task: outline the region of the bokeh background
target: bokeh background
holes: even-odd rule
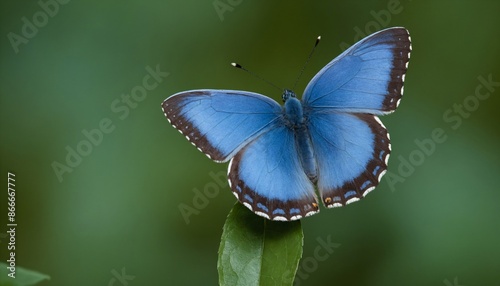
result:
[[[500,191],[498,185],[499,165],[500,29],[500,1],[253,1],[242,0],[172,1],[69,1],[62,3],[44,0],[52,13],[45,20],[42,5],[36,1],[0,1],[0,80],[1,174],[3,181],[1,196],[0,254],[3,262],[6,258],[5,238],[7,171],[16,172],[17,194],[17,265],[50,275],[52,279],[39,285],[124,285],[115,276],[123,270],[129,276],[128,285],[217,285],[217,252],[224,221],[235,200],[227,185],[218,185],[206,201],[195,195],[218,182],[210,174],[223,174],[228,164],[215,164],[190,145],[165,119],[159,104],[171,94],[188,89],[205,88],[242,89],[262,93],[279,101],[281,92],[229,65],[234,60],[280,86],[291,87],[318,34],[324,37],[295,90],[300,94],[313,74],[361,36],[393,25],[408,27],[414,44],[402,104],[396,113],[382,119],[391,133],[393,151],[388,168],[394,180],[385,179],[366,199],[343,208],[324,211],[302,221],[305,234],[304,258],[310,262],[300,265],[299,285],[500,285]],[[83,159],[58,179],[53,167],[54,161],[65,165],[69,147],[74,149],[86,139],[82,132],[96,129],[105,118],[115,127]],[[170,74],[138,101],[124,102],[122,96],[139,90],[148,67]],[[447,139],[421,158],[415,141],[430,138],[437,127],[442,129]],[[313,258],[320,238],[341,244],[324,262]],[[488,99],[474,100],[480,76],[498,83],[479,90],[481,94],[491,93]],[[469,111],[455,113],[452,108],[465,102]],[[26,22],[38,23],[37,32],[24,27]],[[187,222],[179,208],[192,210]],[[414,169],[400,166],[407,159]]]

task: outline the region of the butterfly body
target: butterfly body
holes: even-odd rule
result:
[[[284,108],[284,115],[285,124],[295,136],[295,141],[302,167],[310,180],[314,183],[317,178],[317,166],[314,157],[314,153],[311,141],[307,127],[307,121],[305,117],[302,102],[296,98],[295,93],[289,90],[285,90],[283,97],[285,101]]]
[[[162,104],[163,111],[169,122],[194,145],[211,159],[219,163],[228,162],[228,182],[235,197],[253,212],[268,219],[281,221],[296,220],[319,212],[317,189],[324,205],[329,208],[342,206],[358,201],[372,191],[386,172],[391,146],[388,132],[378,117],[393,112],[399,104],[402,97],[404,81],[411,50],[410,36],[405,28],[389,28],[364,38],[326,65],[308,84],[301,99],[297,98],[294,92],[286,89],[282,95],[284,102],[283,106],[267,96],[245,91],[204,89],[181,92],[168,97]]]

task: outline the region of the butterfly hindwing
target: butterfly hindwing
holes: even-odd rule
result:
[[[269,125],[277,119],[282,110],[280,105],[272,99],[256,93],[227,90],[193,90],[176,94],[165,100],[162,104],[163,111],[170,123],[184,135],[189,141],[210,158],[218,162],[223,162],[227,161],[256,136],[264,132]]]
[[[358,200],[364,197],[378,185],[387,168],[387,164],[391,149],[389,136],[385,128],[376,116],[367,114],[331,113],[315,113],[310,117],[309,130],[318,167],[318,180],[317,185],[321,195],[323,203],[328,207],[339,207]]]
[[[261,135],[240,151],[230,162],[228,173],[231,189],[240,202],[257,214],[272,220],[294,220],[317,213],[319,210],[313,185],[302,168],[298,155],[293,132],[289,128],[279,123],[267,132]]]
[[[395,110],[399,104],[403,91],[403,85],[411,50],[410,36],[407,30],[403,28],[390,28],[373,34],[363,39],[348,49],[324,67],[310,82],[305,90],[303,98],[304,105],[313,108],[333,110],[338,110],[346,112],[368,113],[381,115],[389,113]]]

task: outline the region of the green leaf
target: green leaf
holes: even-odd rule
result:
[[[17,266],[15,268],[15,279],[7,275],[11,272],[8,265],[6,263],[0,262],[0,286],[21,286],[34,285],[44,280],[49,280],[50,276],[34,271],[30,270]]]
[[[284,222],[271,221],[256,215],[240,203],[236,203],[228,216],[224,226],[219,251],[218,268],[220,285],[292,285],[302,253],[303,239],[303,234],[300,221]]]

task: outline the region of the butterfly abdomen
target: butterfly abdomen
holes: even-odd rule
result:
[[[304,170],[309,179],[315,184],[317,180],[317,168],[313,150],[311,140],[307,129],[304,125],[303,127],[296,130],[295,137],[301,163]]]
[[[298,151],[301,164],[306,174],[311,181],[315,183],[317,179],[317,168],[315,160],[310,136],[306,126],[303,111],[302,104],[296,97],[290,97],[285,102],[284,110],[285,114],[285,123],[293,132],[295,136],[295,143]]]

